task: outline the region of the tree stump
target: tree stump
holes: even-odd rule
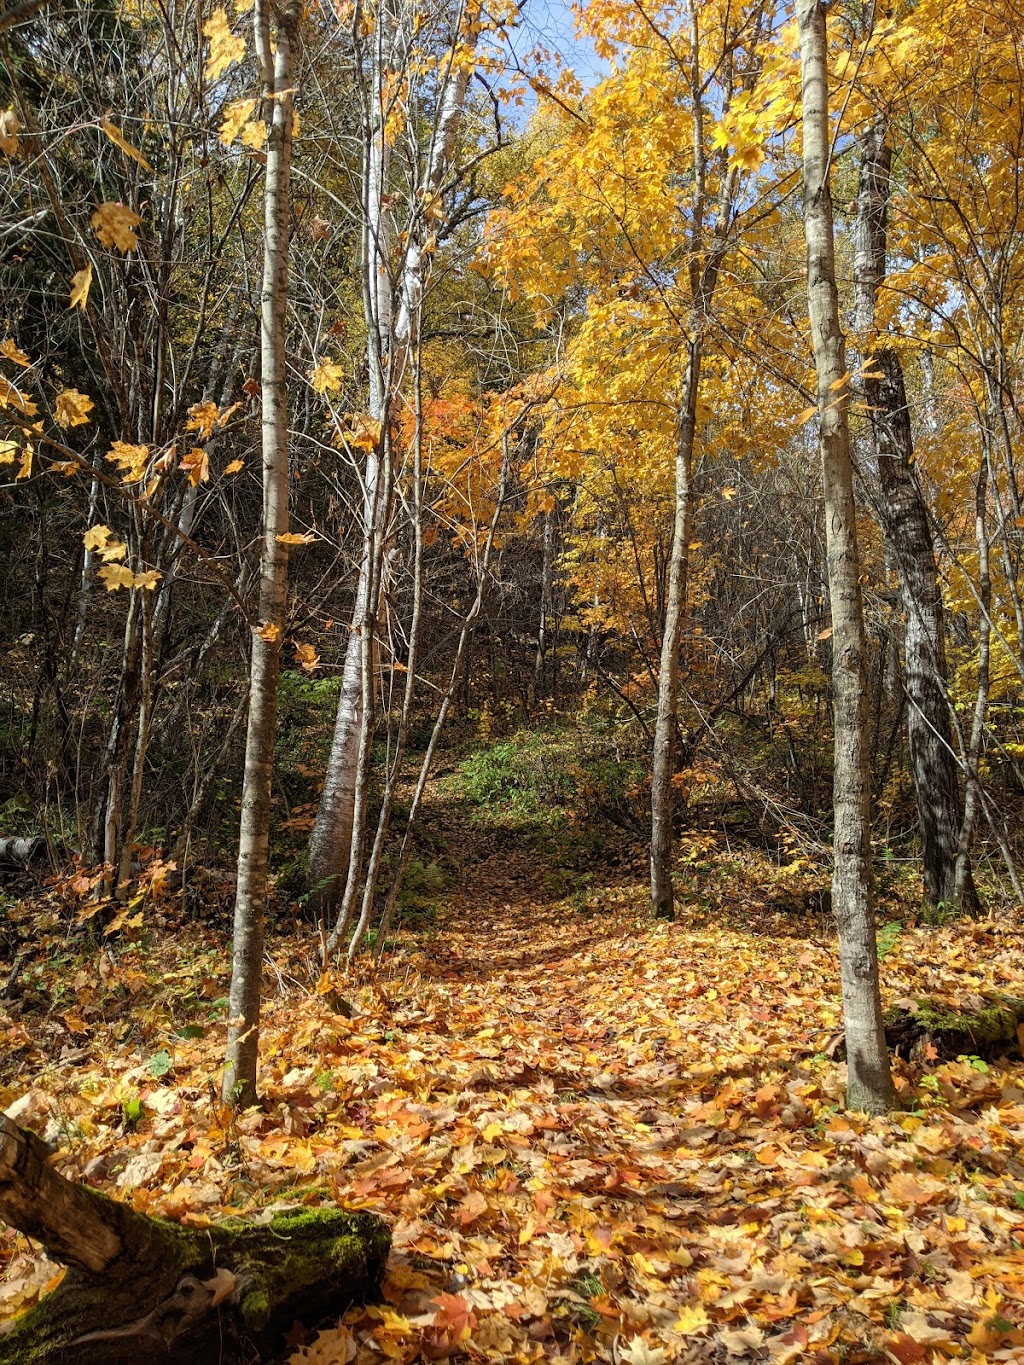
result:
[[[281,1355],[283,1334],[299,1319],[313,1324],[379,1292],[391,1235],[380,1217],[364,1211],[298,1209],[282,1213],[264,1226],[240,1220],[197,1230],[146,1216],[86,1186],[68,1181],[49,1166],[47,1145],[0,1113],[0,1219],[42,1244],[51,1258],[69,1266],[62,1282],[0,1338],[0,1365],[112,1365],[116,1362],[161,1362],[172,1365],[271,1360]]]

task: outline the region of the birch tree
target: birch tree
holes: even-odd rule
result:
[[[883,1112],[895,1103],[880,1000],[872,879],[865,669],[865,639],[848,414],[849,381],[836,284],[832,206],[829,178],[831,154],[825,5],[819,0],[799,0],[797,7],[802,88],[803,203],[807,266],[807,299],[817,383],[817,400],[826,530],[828,584],[832,619],[832,673],[834,721],[833,830],[834,865],[831,897],[837,922],[848,1069],[847,1105],[852,1109]]]
[[[377,15],[362,94],[364,137],[362,256],[364,318],[367,330],[370,444],[362,477],[363,542],[330,756],[309,853],[309,880],[327,917],[352,900],[357,882],[364,831],[363,799],[371,731],[376,654],[374,640],[382,593],[386,592],[386,546],[393,491],[392,441],[399,397],[409,371],[409,360],[445,195],[454,179],[457,144],[480,28],[479,6],[460,3],[450,17],[450,43],[437,62],[434,113],[423,148],[414,112],[402,103],[413,104],[412,14],[382,3]],[[403,245],[394,261],[396,188],[392,170],[397,134],[402,127],[413,140]]]
[[[229,1031],[222,1091],[224,1102],[246,1106],[255,1103],[273,755],[277,708],[277,688],[288,588],[289,454],[285,340],[287,306],[295,63],[299,8],[291,4],[274,14],[270,0],[255,0],[254,35],[267,135],[264,199],[264,260],[261,299],[261,355],[263,518],[258,627],[253,632],[250,674],[250,697],[243,783],[229,1006]]]

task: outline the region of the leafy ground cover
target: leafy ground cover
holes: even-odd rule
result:
[[[925,1052],[898,1065],[904,1112],[876,1121],[840,1112],[843,1067],[829,1053],[838,1028],[836,956],[827,919],[740,898],[735,877],[670,926],[649,923],[637,874],[562,897],[531,847],[460,828],[465,868],[424,930],[404,934],[377,977],[318,977],[308,932],[272,942],[262,1081],[265,1109],[234,1116],[216,1101],[227,975],[220,928],[145,931],[134,944],[78,950],[58,916],[23,906],[42,925],[32,961],[0,1011],[2,1104],[60,1148],[60,1169],[116,1191],[140,1209],[202,1225],[231,1212],[267,1217],[284,1206],[340,1203],[377,1209],[393,1220],[395,1247],[381,1305],[355,1309],[309,1341],[295,1328],[292,1360],[319,1363],[428,1360],[682,1362],[1022,1361],[1024,1353],[1024,1064],[973,1057],[943,1061]],[[895,928],[885,936],[884,983],[891,1002],[928,995],[965,1009],[1019,983],[1022,932],[1011,920]],[[1,1239],[0,1313],[10,1316],[33,1301],[59,1274],[13,1233]],[[700,844],[689,865],[713,854]]]

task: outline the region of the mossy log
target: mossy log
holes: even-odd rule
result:
[[[1024,1000],[998,994],[978,1002],[978,1009],[960,1010],[925,998],[900,1002],[885,1014],[886,1039],[890,1048],[906,1058],[931,1044],[938,1059],[950,1059],[965,1055],[991,1059],[1004,1055],[1015,1056],[1024,1055],[1021,1045],[1021,1030],[1024,1025]]]
[[[280,1359],[283,1335],[298,1319],[310,1326],[378,1293],[390,1244],[389,1230],[379,1217],[364,1211],[297,1209],[280,1214],[264,1226],[240,1220],[198,1229],[144,1216],[91,1188],[66,1180],[48,1165],[48,1147],[38,1138],[0,1114],[0,1219],[41,1243],[52,1258],[69,1266],[62,1282],[0,1339],[0,1365],[112,1365],[116,1362],[159,1362],[176,1365]]]

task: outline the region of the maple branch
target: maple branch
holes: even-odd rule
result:
[[[51,436],[36,431],[32,425],[15,417],[11,419],[24,435],[55,450],[67,461],[73,462],[80,468],[91,475],[103,485],[118,493],[124,501],[133,506],[168,530],[193,552],[196,557],[212,571],[238,607],[247,624],[251,626],[254,622],[244,601],[231,579],[215,560],[211,559],[195,541],[175,523],[144,499],[136,497],[129,493],[122,484],[74,450]]]

